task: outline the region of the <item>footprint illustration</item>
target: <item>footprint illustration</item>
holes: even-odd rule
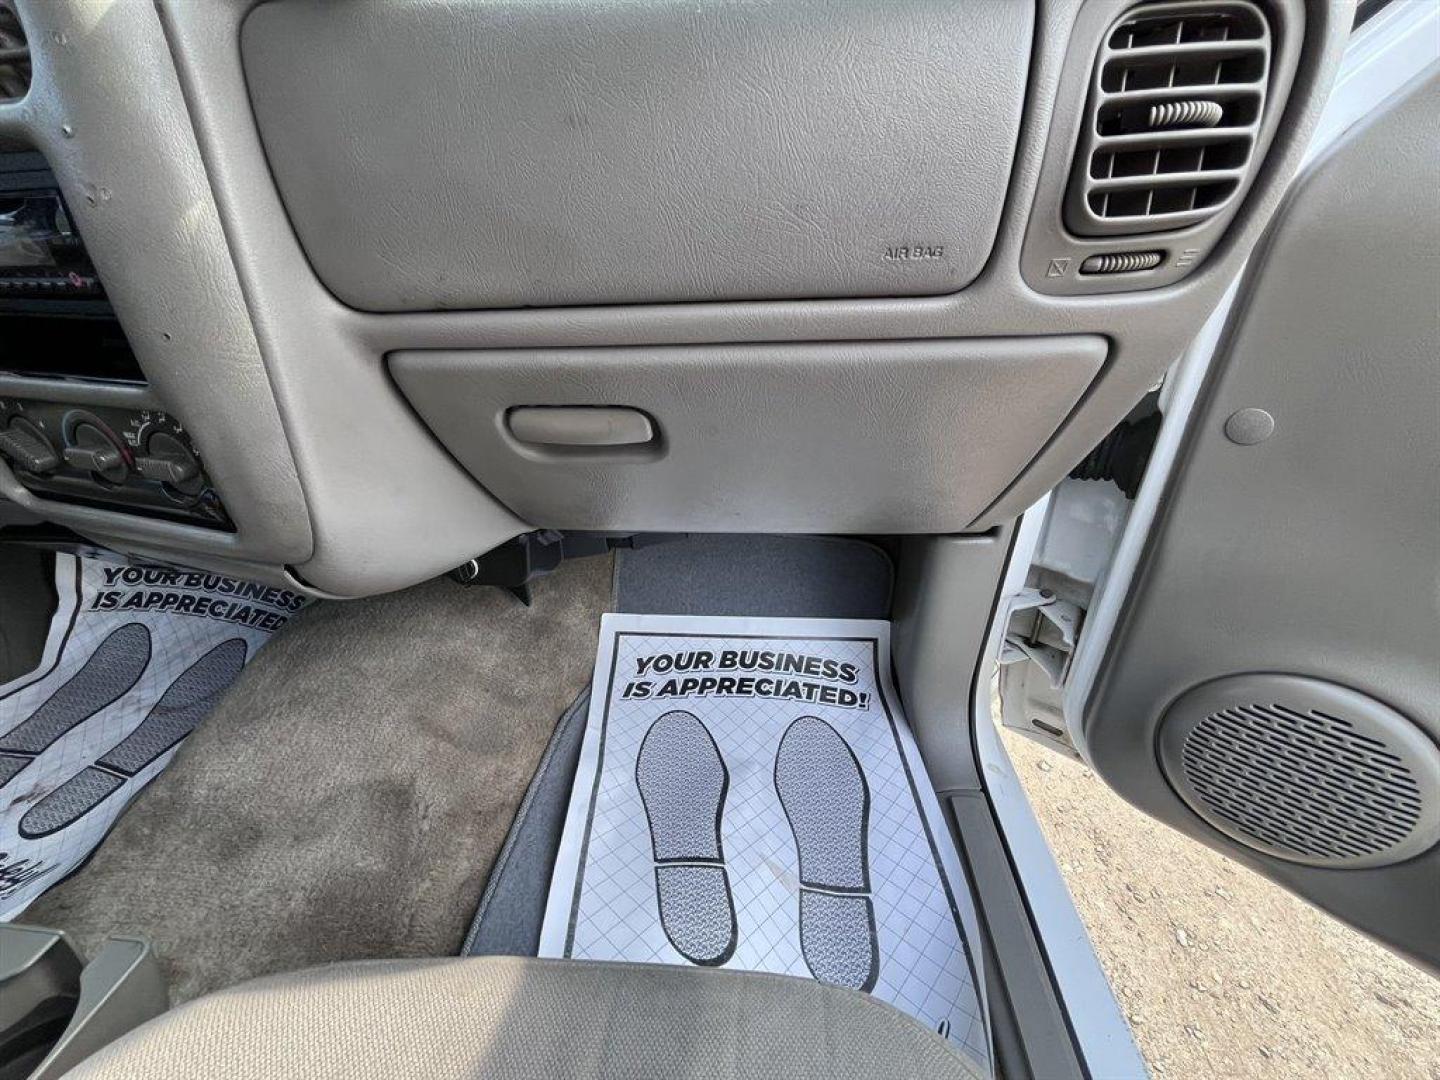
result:
[[[4,785],[26,768],[35,758],[67,733],[126,694],[140,678],[151,656],[151,634],[143,623],[127,623],[111,632],[78,670],[29,716],[0,738],[0,787]]]
[[[655,865],[656,888],[661,922],[668,939],[680,954],[697,965],[720,966],[732,957],[737,943],[737,923],[720,833],[721,822],[729,781],[728,772],[715,741],[703,723],[691,713],[676,710],[660,716],[645,733],[637,758],[636,780],[647,815]]]
[[[799,923],[802,953],[812,974],[818,981],[868,991],[874,988],[879,972],[879,957],[869,875],[867,841],[870,796],[863,770],[848,743],[826,721],[806,715],[794,721],[781,738],[774,765],[774,784],[794,835],[800,867]]]
[[[91,811],[136,774],[190,734],[242,670],[248,649],[244,639],[232,638],[214,647],[178,676],[134,730],[91,765],[78,772],[28,810],[21,819],[17,830],[23,839],[36,839],[57,832]]]

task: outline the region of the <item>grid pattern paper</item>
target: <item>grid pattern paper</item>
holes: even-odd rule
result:
[[[55,558],[57,605],[39,669],[0,687],[0,922],[16,918],[36,898],[81,865],[136,794],[168,765],[179,745],[248,659],[304,602],[297,594],[212,574],[57,554]],[[232,660],[221,669],[212,664],[196,670],[163,707],[155,708],[170,687],[212,652]],[[86,666],[109,641],[111,646],[87,672]]]
[[[689,962],[673,946],[659,915],[650,822],[636,782],[637,755],[646,732],[663,713],[683,709],[701,720],[714,739],[730,776],[721,825],[724,861],[736,910],[737,942],[725,967],[814,977],[801,947],[799,925],[801,887],[796,837],[775,788],[775,757],[783,733],[800,715],[821,718],[847,742],[861,768],[869,795],[865,854],[875,915],[878,972],[871,992],[951,1039],[990,1071],[990,1053],[984,1009],[967,940],[975,931],[970,895],[938,805],[889,680],[889,623],[857,620],[793,620],[605,615],[585,739],[548,903],[539,955],[684,965]],[[779,699],[774,682],[747,696],[695,693],[637,698],[632,683],[643,679],[657,696],[669,678],[746,675],[809,685],[811,700]],[[796,654],[853,667],[853,680],[718,667],[726,650]],[[710,652],[714,661],[702,670],[640,673],[643,658]],[[814,687],[844,687],[859,699],[857,704],[821,704]]]

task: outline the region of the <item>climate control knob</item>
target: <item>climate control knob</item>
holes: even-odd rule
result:
[[[124,482],[128,474],[125,452],[108,434],[95,424],[82,420],[72,427],[69,435],[70,443],[63,451],[64,461],[75,469],[89,472],[112,484],[120,484]]]
[[[136,459],[136,466],[141,475],[149,479],[161,482],[185,495],[198,495],[204,486],[200,462],[188,445],[173,435],[162,431],[153,433],[147,441],[144,453]]]
[[[0,454],[15,464],[17,468],[38,475],[52,472],[60,465],[60,459],[51,445],[49,440],[37,426],[23,417],[15,417],[0,433]]]

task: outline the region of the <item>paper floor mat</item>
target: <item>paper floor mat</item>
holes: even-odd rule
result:
[[[584,744],[548,900],[540,956],[715,966],[785,973],[867,990],[951,1039],[989,1070],[989,1043],[976,959],[967,945],[977,934],[970,895],[943,818],[889,679],[889,623],[857,620],[794,620],[608,615],[604,616]]]
[[[128,565],[59,553],[55,562],[57,606],[39,669],[0,687],[0,920],[9,920],[83,862],[134,796],[168,764],[179,745],[211,709],[254,652],[304,603],[299,595],[218,575],[139,565]]]

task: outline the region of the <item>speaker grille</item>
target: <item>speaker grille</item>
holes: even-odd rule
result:
[[[1416,725],[1374,699],[1331,684],[1297,676],[1251,675],[1228,677],[1187,692],[1168,710],[1160,729],[1160,759],[1174,787],[1196,812],[1223,832],[1253,848],[1293,861],[1326,866],[1375,866],[1412,857],[1440,840],[1440,751]]]
[[[1278,704],[1257,703],[1208,714],[1185,739],[1182,758],[1187,778],[1202,801],[1216,813],[1272,847],[1315,859],[1358,858],[1388,851],[1408,836],[1419,820],[1421,805],[1418,786],[1411,771],[1380,742],[1357,734],[1348,720],[1312,711],[1304,715]]]

